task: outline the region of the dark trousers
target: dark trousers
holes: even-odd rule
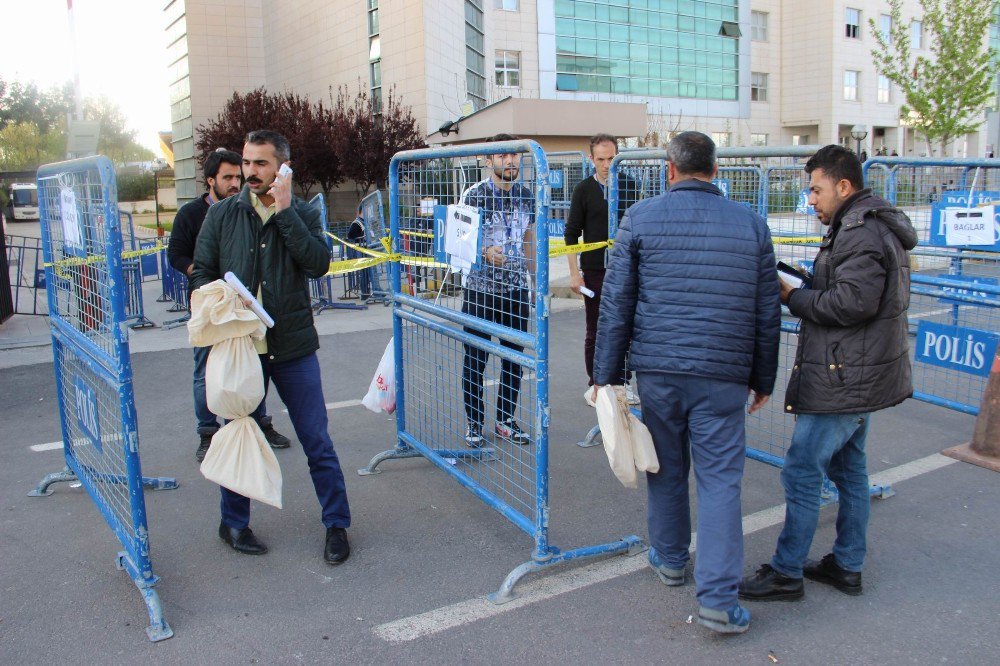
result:
[[[520,331],[527,331],[530,313],[528,289],[519,289],[501,296],[465,289],[462,313]],[[481,425],[484,423],[485,413],[483,402],[483,373],[489,357],[489,352],[469,345],[464,345],[463,372],[463,400],[468,421]],[[500,387],[496,409],[496,420],[502,421],[512,417],[516,410],[522,375],[522,369],[520,365],[504,359],[501,363]],[[487,340],[491,337],[488,333],[469,327],[464,327],[465,332]],[[524,347],[502,340],[500,345],[519,352]]]
[[[594,292],[594,297],[584,297],[586,325],[586,332],[584,346],[585,365],[589,381],[589,385],[593,385],[593,366],[602,291],[606,270],[602,269],[582,270],[582,275],[585,287]],[[615,384],[620,385],[627,383],[624,369]]]
[[[273,382],[282,401],[286,405],[295,433],[305,452],[316,494],[322,508],[322,522],[327,527],[349,527],[351,519],[344,478],[328,429],[328,414],[322,389],[319,363],[316,354],[312,354],[283,363],[270,363],[265,356],[261,356],[265,383]],[[222,522],[229,527],[240,529],[249,526],[250,510],[250,499],[221,487],[221,502]]]

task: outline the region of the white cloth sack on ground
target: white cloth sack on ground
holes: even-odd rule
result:
[[[222,280],[216,280],[192,292],[191,299],[191,316],[187,324],[190,344],[195,347],[211,346],[226,339],[250,335],[255,339],[262,339],[265,334],[265,326],[251,310],[245,306],[236,291]]]
[[[362,400],[362,404],[371,411],[378,413],[382,411],[391,414],[395,411],[396,403],[395,371],[393,338],[390,338],[371,382],[368,392]]]
[[[597,392],[596,409],[603,442],[610,466],[618,479],[627,488],[637,488],[637,471],[658,472],[659,466],[650,433],[643,423],[631,413],[625,400],[623,391],[616,391],[618,387],[604,386]]]

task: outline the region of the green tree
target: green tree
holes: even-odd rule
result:
[[[93,121],[99,121],[101,126],[97,152],[108,157],[113,163],[120,164],[132,161],[145,161],[153,159],[154,153],[136,141],[137,131],[128,128],[127,121],[121,109],[108,98],[103,96],[85,100],[84,107],[85,119]]]
[[[43,164],[63,159],[65,151],[65,138],[63,132],[42,133],[36,124],[29,122],[8,123],[0,132],[0,170],[13,171],[34,169]]]
[[[999,0],[919,0],[922,16],[918,17],[926,30],[929,55],[913,55],[909,17],[904,21],[901,0],[888,0],[893,25],[888,35],[884,34],[874,20],[869,20],[869,26],[878,45],[871,52],[878,72],[886,77],[902,91],[905,101],[900,110],[901,117],[927,140],[928,147],[937,143],[943,153],[954,139],[977,130],[982,123],[982,113],[994,99],[994,84],[998,69],[997,52],[987,46],[986,37]]]
[[[42,91],[33,83],[23,83],[19,81],[7,81],[0,77],[0,130],[12,123],[32,123],[37,126],[41,134],[57,131],[64,126],[65,118],[72,108],[72,86],[68,83],[58,86],[54,86],[47,91]]]

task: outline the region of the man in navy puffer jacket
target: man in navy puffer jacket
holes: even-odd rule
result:
[[[780,326],[779,288],[770,233],[764,220],[744,206],[728,201],[711,181],[717,172],[715,145],[707,135],[684,131],[669,144],[669,192],[633,205],[621,224],[613,246],[600,309],[594,375],[595,385],[611,384],[618,376],[630,347],[630,367],[637,375],[644,420],[652,435],[661,471],[647,475],[649,563],[666,585],[683,585],[689,554],[691,527],[687,476],[693,459],[698,493],[698,555],[695,570],[700,623],[722,633],[742,633],[749,627],[749,612],[737,603],[737,589],[743,566],[740,490],[745,456],[745,406],[752,391],[751,414],[767,402],[775,383]]]

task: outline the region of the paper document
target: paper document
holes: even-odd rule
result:
[[[478,262],[480,249],[480,213],[478,208],[462,204],[456,204],[447,206],[445,230],[445,251],[449,258],[449,263],[455,270],[466,271]]]
[[[236,290],[239,295],[248,303],[250,308],[269,329],[274,326],[274,321],[268,313],[264,309],[258,300],[232,272],[227,272],[224,276],[224,280],[232,287]]]
[[[976,208],[954,209],[944,209],[943,214],[943,221],[945,228],[945,241],[948,246],[983,245],[993,245],[995,241],[994,230],[994,206],[984,206]]]

